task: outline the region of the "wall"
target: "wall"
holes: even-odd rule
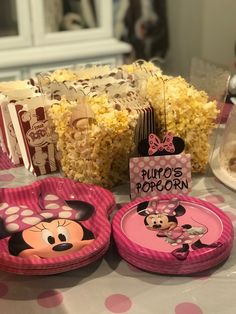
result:
[[[226,66],[232,71],[235,71],[234,64],[236,58],[234,55],[234,47],[236,43],[236,0],[205,0],[204,3],[204,13],[203,22],[204,28],[202,44],[202,56],[205,58]]]
[[[234,64],[235,60],[234,51],[234,47],[236,40],[236,0],[231,0],[167,0],[167,8],[169,20],[170,43],[170,47],[165,68],[168,73],[184,75],[188,79],[190,66],[191,58],[196,57],[203,58],[208,60],[228,67],[231,72],[235,72]]]

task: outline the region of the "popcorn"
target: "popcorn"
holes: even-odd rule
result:
[[[85,81],[93,78],[100,77],[102,76],[100,75],[105,75],[111,72],[111,68],[109,65],[99,66],[93,65],[95,66],[89,67],[81,67],[74,71],[70,69],[58,69],[54,71],[51,74],[50,72],[46,73],[38,74],[38,79],[41,85],[41,87],[44,87],[54,82],[62,83],[67,82],[76,82]]]
[[[131,112],[124,110],[119,111],[115,109],[109,101],[107,95],[95,96],[97,97],[85,96],[83,102],[87,105],[94,114],[94,118],[88,122],[83,130],[75,128],[77,127],[70,123],[72,114],[80,104],[62,99],[59,103],[52,106],[49,110],[49,115],[53,122],[55,127],[55,131],[58,135],[58,139],[57,146],[62,155],[61,164],[63,172],[69,177],[79,181],[96,184],[100,184],[107,187],[111,187],[128,179],[128,160],[130,155],[134,148],[134,135],[136,122],[139,114],[135,111]]]
[[[157,67],[151,62],[147,62],[143,61],[144,62],[140,63],[138,61],[131,64],[121,66],[121,69],[129,73],[129,74],[133,74],[135,73],[136,75],[139,74],[155,73],[160,74],[162,73],[161,69]]]
[[[161,135],[165,132],[165,128],[185,140],[186,153],[191,153],[192,168],[193,172],[204,172],[208,161],[209,147],[209,137],[215,126],[215,119],[218,113],[215,101],[209,101],[207,94],[202,91],[197,91],[194,87],[190,85],[181,77],[174,77],[161,75],[153,77],[149,77],[146,87],[147,96],[150,100],[156,112],[156,123],[158,123]]]
[[[50,77],[50,81],[64,82],[65,81],[72,81],[77,79],[77,76],[74,71],[73,71],[69,69],[58,69],[51,73],[49,77]]]
[[[196,89],[179,76],[173,77],[162,74],[161,70],[151,62],[137,62],[112,69],[108,66],[94,66],[87,68],[81,68],[76,71],[66,70],[58,70],[50,75],[50,81],[59,82],[54,89],[61,89],[61,101],[49,110],[58,138],[58,148],[62,154],[61,162],[63,171],[67,176],[80,181],[99,184],[109,187],[124,181],[128,172],[128,159],[133,152],[139,139],[135,128],[142,127],[143,109],[150,107],[149,102],[154,109],[159,136],[163,135],[167,130],[184,139],[186,153],[191,153],[192,167],[193,172],[204,172],[208,161],[209,147],[209,137],[215,126],[215,119],[218,112],[215,101],[209,101],[207,94]],[[85,93],[82,103],[78,96]],[[63,86],[58,84],[63,81]]]

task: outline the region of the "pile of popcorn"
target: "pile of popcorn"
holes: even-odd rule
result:
[[[160,77],[152,77],[148,80],[146,89],[148,98],[150,99],[156,113],[156,118],[160,128],[160,133],[163,134],[166,129],[175,135],[181,137],[185,142],[185,152],[191,154],[192,172],[204,172],[208,162],[209,148],[209,137],[215,126],[215,120],[218,113],[215,101],[209,101],[206,93],[202,91],[197,91],[194,87],[189,85],[182,77],[168,77],[163,75]],[[163,88],[165,89],[163,94]]]
[[[107,66],[95,66],[80,69],[76,71],[62,69],[40,77],[40,87],[52,98],[56,95],[58,102],[49,109],[49,115],[53,123],[58,137],[57,148],[61,154],[61,167],[66,176],[84,182],[99,184],[110,187],[123,182],[128,179],[128,161],[130,156],[134,154],[137,143],[137,127],[140,123],[140,112],[151,105],[154,109],[158,136],[162,137],[166,131],[170,131],[175,135],[184,139],[186,147],[185,152],[191,154],[193,172],[204,172],[208,161],[209,147],[209,137],[215,125],[215,120],[217,113],[216,101],[209,101],[207,93],[197,90],[182,78],[163,75],[160,69],[150,62],[145,62],[141,64],[135,63],[115,68]]]
[[[84,182],[96,184],[100,184],[107,187],[113,186],[127,180],[127,175],[128,159],[135,147],[134,136],[138,118],[138,113],[134,110],[117,110],[108,99],[107,95],[95,96],[97,97],[85,96],[80,99],[80,104],[74,100],[70,102],[62,98],[60,102],[52,106],[49,110],[49,115],[54,124],[55,130],[58,136],[57,148],[61,154],[61,165],[63,172],[69,177]],[[80,108],[82,102],[85,109],[87,108],[85,115],[81,115]]]

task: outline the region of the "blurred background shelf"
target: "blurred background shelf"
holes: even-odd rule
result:
[[[68,1],[56,0],[1,0],[0,7],[0,81],[6,80],[23,79],[42,71],[52,70],[61,67],[74,67],[81,64],[92,63],[110,64],[114,65],[121,64],[123,60],[123,55],[130,52],[131,46],[127,43],[121,42],[113,37],[113,26],[112,13],[113,7],[112,0],[82,0],[78,1],[72,0]]]
[[[162,61],[160,65],[165,73],[173,75],[180,75],[188,79],[189,77],[191,61],[193,57],[200,58],[227,68],[231,74],[236,74],[235,59],[236,39],[235,35],[236,21],[235,17],[236,7],[236,0],[180,0],[176,1],[170,0],[62,0],[0,0],[0,80],[4,80],[4,72],[7,78],[25,78],[41,69],[48,70],[60,67],[68,67],[91,62],[115,64],[115,65],[135,59],[149,59],[153,57],[161,57]],[[131,51],[131,58],[125,58]]]

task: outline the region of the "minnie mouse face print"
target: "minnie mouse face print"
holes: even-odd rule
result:
[[[137,206],[137,214],[144,216],[144,223],[147,229],[151,231],[155,231],[157,237],[161,238],[165,241],[172,246],[177,248],[170,252],[179,260],[185,260],[190,252],[190,248],[193,250],[197,250],[203,248],[214,248],[221,247],[222,243],[218,242],[214,242],[209,244],[203,243],[201,239],[208,232],[208,228],[203,223],[199,222],[197,226],[188,223],[186,224],[180,225],[178,221],[178,217],[184,216],[186,212],[185,207],[181,205],[179,200],[177,198],[173,198],[166,207],[160,209],[158,196],[148,201],[141,203]]]
[[[10,235],[8,243],[8,249],[10,253],[15,256],[44,258],[55,257],[79,250],[93,242],[95,238],[93,232],[86,228],[81,222],[90,218],[94,212],[94,207],[90,204],[86,202],[73,200],[67,202],[61,199],[57,195],[51,194],[41,196],[39,204],[42,209],[39,213],[23,205],[15,206],[5,203],[4,208],[2,208],[0,216],[4,224],[5,229]]]
[[[68,219],[54,219],[41,222],[38,224],[21,232],[13,234],[9,241],[9,250],[12,255],[23,257],[35,257],[42,258],[55,257],[76,251],[93,242],[94,238],[93,233],[77,221],[75,221]]]

